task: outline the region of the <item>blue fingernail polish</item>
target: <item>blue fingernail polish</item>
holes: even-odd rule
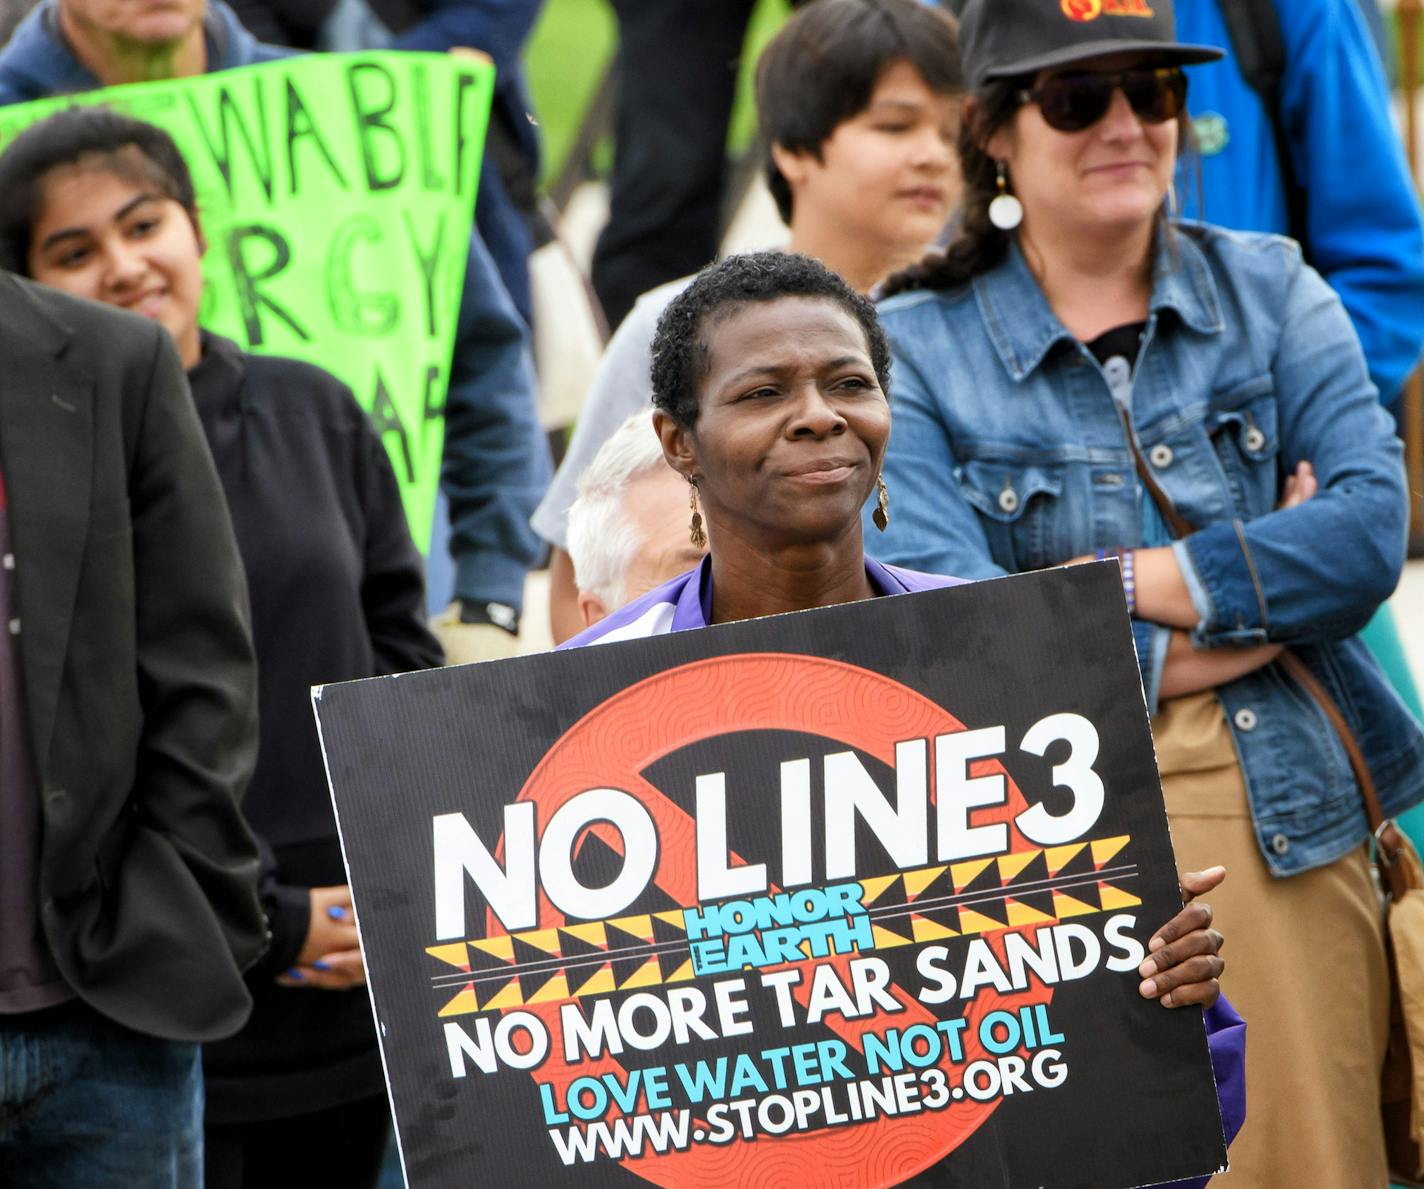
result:
[[[326,910],[329,918],[335,920],[344,920],[347,914],[347,910],[339,906],[331,906]]]
[[[287,977],[291,978],[298,981],[302,981],[302,977],[301,972],[294,967],[288,969],[286,972]]]
[[[326,971],[331,968],[322,960],[317,960],[312,963],[314,969],[321,971]]]

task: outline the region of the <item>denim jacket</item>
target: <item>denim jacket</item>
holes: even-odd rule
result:
[[[1160,485],[1197,532],[1175,546],[1200,617],[1192,642],[1199,649],[1281,643],[1294,648],[1333,696],[1350,722],[1390,815],[1424,799],[1424,735],[1355,635],[1396,586],[1404,562],[1407,513],[1400,444],[1376,398],[1356,336],[1338,298],[1287,239],[1186,224],[1158,237],[1149,317],[1132,378],[1110,375],[1056,318],[1015,245],[1005,262],[957,290],[908,292],[885,303],[881,314],[894,350],[894,425],[884,472],[893,504],[888,533],[866,532],[876,557],[914,568],[978,578],[1054,565],[1099,548],[1143,543],[1144,499],[1114,400],[1114,381],[1131,410],[1137,443]],[[1368,836],[1362,803],[1342,745],[1319,709],[1274,664],[1217,689],[1244,769],[1258,841],[1272,873],[1284,876],[1334,861]],[[1168,633],[1154,624],[1133,622],[1145,687],[1153,713]],[[1302,459],[1313,463],[1321,490],[1303,506],[1276,512],[1283,480]]]

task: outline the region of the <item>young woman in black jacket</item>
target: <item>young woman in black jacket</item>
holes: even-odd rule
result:
[[[383,1080],[349,895],[309,698],[311,685],[437,666],[442,652],[425,625],[422,571],[387,454],[348,387],[323,370],[295,360],[249,354],[198,327],[203,243],[188,166],[166,132],[97,107],[63,111],[29,128],[0,155],[0,248],[5,266],[68,292],[137,311],[164,324],[175,340],[225,493],[245,568],[259,668],[260,745],[257,766],[242,808],[268,853],[264,900],[272,936],[266,956],[247,974],[256,1004],[251,1019],[238,1035],[205,1047],[207,1184],[214,1187],[295,1184],[375,1185],[389,1123]]]

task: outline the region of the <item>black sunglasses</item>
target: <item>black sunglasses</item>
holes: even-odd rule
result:
[[[1089,72],[1067,73],[1054,76],[1035,89],[1019,91],[1018,98],[1021,103],[1037,103],[1045,122],[1059,132],[1076,132],[1088,128],[1103,117],[1111,104],[1113,91],[1120,87],[1137,118],[1149,123],[1160,123],[1176,118],[1184,111],[1188,79],[1179,67],[1132,68],[1118,72]]]

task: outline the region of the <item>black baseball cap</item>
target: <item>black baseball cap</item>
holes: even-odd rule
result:
[[[1184,44],[1176,40],[1173,0],[968,0],[960,19],[961,60],[968,85],[973,89],[992,79],[1021,75],[1107,54],[1134,51],[1150,52],[1173,64],[1192,64],[1218,60],[1225,52],[1215,47]]]

